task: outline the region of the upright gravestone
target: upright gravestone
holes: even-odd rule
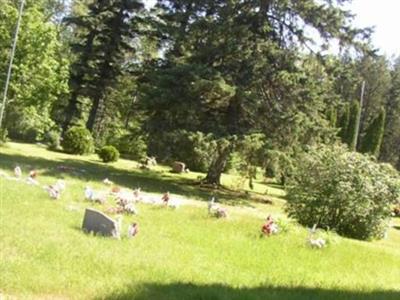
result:
[[[173,172],[177,173],[181,173],[185,171],[186,166],[185,163],[176,161],[174,162],[173,162],[172,166]]]
[[[95,234],[100,234],[106,236],[111,236],[116,238],[120,238],[120,227],[117,221],[114,220],[109,217],[101,212],[90,208],[86,208],[82,228],[85,232],[89,233],[93,232]]]

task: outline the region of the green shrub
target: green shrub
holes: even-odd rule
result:
[[[185,162],[189,169],[194,171],[207,172],[209,166],[210,166],[216,147],[216,142],[211,134],[205,134],[201,132],[191,132],[184,130],[178,130],[170,132],[165,132],[161,135],[153,136],[150,137],[149,148],[149,153],[156,156],[161,161],[172,161],[177,160]]]
[[[61,135],[60,131],[56,130],[52,130],[47,132],[46,132],[44,137],[44,141],[47,145],[50,150],[59,150],[61,147]]]
[[[371,158],[355,152],[350,152],[343,146],[333,145],[335,146],[326,146],[312,147],[305,153],[300,154],[295,161],[295,165],[286,187],[287,191],[287,212],[300,223],[310,227],[316,224],[322,228],[329,228],[344,236],[360,239],[382,238],[384,234],[391,214],[391,206],[400,197],[400,186],[399,175],[390,165],[375,163]]]
[[[94,143],[93,138],[90,132],[86,128],[78,126],[74,126],[69,128],[64,135],[62,142],[62,146],[64,150],[68,153],[81,155],[93,153],[94,149]]]
[[[113,146],[105,146],[101,148],[98,153],[99,156],[102,161],[106,163],[110,162],[114,162],[118,161],[120,155],[118,150]]]
[[[147,145],[145,139],[145,137],[138,132],[134,132],[132,133],[126,134],[116,139],[114,144],[116,145],[120,153],[124,154],[125,156],[135,160],[141,160],[147,156]]]
[[[55,122],[51,119],[49,111],[45,108],[41,109],[31,106],[27,106],[18,110],[11,111],[9,116],[7,119],[7,128],[9,128],[9,134],[11,138],[28,142],[40,142],[44,140],[46,132],[50,131],[56,126]]]

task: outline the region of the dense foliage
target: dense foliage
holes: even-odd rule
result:
[[[98,155],[101,160],[106,163],[110,162],[114,162],[118,161],[120,155],[118,150],[113,146],[109,145],[110,146],[105,146],[101,148],[98,152]]]
[[[149,151],[161,161],[170,162],[176,160],[183,161],[190,170],[196,171],[207,172],[212,160],[215,151],[216,143],[215,138],[210,134],[205,134],[201,132],[191,132],[184,130],[178,130],[170,132],[164,132],[160,135],[153,135],[149,142]]]
[[[47,144],[49,149],[52,150],[60,150],[61,148],[61,134],[59,130],[53,130],[47,132],[44,138],[44,142]]]
[[[360,106],[358,101],[354,100],[351,104],[350,107],[349,116],[349,120],[347,128],[344,142],[348,145],[349,149],[354,150],[352,151],[356,150],[356,149],[358,138],[359,121],[360,115]]]
[[[14,62],[4,125],[11,138],[32,142],[43,142],[56,149],[68,128],[74,125],[86,127],[94,138],[96,147],[113,144],[124,157],[140,160],[149,155],[165,161],[178,160],[186,162],[190,169],[208,173],[204,181],[219,185],[222,172],[234,167],[251,184],[258,167],[284,184],[290,173],[292,156],[309,145],[334,143],[340,140],[354,151],[365,152],[400,169],[400,58],[391,60],[376,54],[369,42],[370,28],[354,28],[345,4],[350,1],[311,0],[295,1],[157,0],[153,10],[146,9],[144,3],[138,0],[86,0],[72,1],[50,0],[27,0]],[[12,37],[17,17],[18,1],[0,0],[0,85],[4,84]],[[332,40],[339,41],[341,53],[327,52]],[[362,83],[365,83],[362,105],[360,100]],[[380,113],[386,111],[386,118]]]
[[[287,186],[287,212],[302,224],[311,227],[315,224],[319,227],[332,229],[345,236],[360,239],[381,238],[387,228],[392,206],[400,197],[400,178],[398,174],[390,165],[376,163],[369,158],[360,154],[348,151],[345,147],[335,145],[312,147],[306,152],[298,156],[295,163],[295,167],[290,178],[290,182]]]
[[[67,91],[68,71],[68,62],[61,53],[63,47],[58,35],[57,26],[48,20],[43,8],[43,1],[27,1],[26,6],[22,20],[18,43],[14,59],[14,66],[8,94],[8,106],[6,106],[5,125],[11,138],[21,139],[32,142],[43,140],[45,133],[56,125],[52,115],[52,108]],[[10,47],[18,11],[17,5],[19,1],[0,0],[0,86],[2,95],[9,59]]]
[[[78,126],[74,126],[69,128],[64,135],[62,142],[62,146],[64,150],[68,153],[81,155],[93,153],[94,149],[94,143],[93,138],[89,130],[83,127]]]
[[[114,141],[116,147],[119,151],[125,157],[136,160],[140,160],[146,157],[147,153],[147,145],[144,136],[137,132],[133,131],[130,133],[123,134],[115,138],[111,138],[110,141]]]
[[[78,16],[71,16],[67,18],[67,23],[76,26],[75,39],[71,46],[76,59],[72,65],[70,82],[71,94],[66,110],[65,128],[72,124],[81,123],[84,112],[85,102],[89,109],[86,126],[92,133],[96,140],[104,129],[104,116],[107,105],[108,96],[115,87],[119,76],[124,72],[125,57],[129,51],[131,56],[135,51],[133,40],[137,37],[140,19],[140,12],[143,8],[143,3],[135,0],[113,0],[111,1],[93,1],[88,6],[88,13]],[[134,55],[131,59],[135,59]]]
[[[385,124],[386,114],[385,109],[382,107],[378,115],[375,117],[366,130],[365,136],[364,136],[362,144],[359,150],[364,153],[368,153],[376,157],[379,157],[379,155],[383,138]]]

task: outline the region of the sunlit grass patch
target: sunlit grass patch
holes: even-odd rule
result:
[[[308,230],[290,222],[289,231],[270,237],[260,237],[260,228],[267,213],[287,221],[282,209],[283,199],[270,205],[257,202],[245,207],[228,206],[229,219],[217,219],[209,216],[204,201],[198,201],[197,205],[185,205],[176,210],[138,203],[139,216],[123,216],[122,239],[118,240],[85,234],[81,230],[84,209],[93,205],[84,200],[83,189],[88,184],[97,189],[108,189],[101,181],[105,176],[122,186],[132,188],[141,186],[145,192],[160,193],[167,189],[180,196],[207,200],[211,192],[206,190],[198,192],[199,187],[184,180],[195,180],[197,174],[176,175],[168,172],[169,167],[159,166],[153,171],[139,171],[135,162],[122,160],[108,166],[98,161],[94,156],[78,157],[48,151],[34,145],[10,144],[8,149],[0,148],[0,168],[10,173],[15,164],[21,164],[25,175],[30,166],[39,170],[39,181],[44,184],[51,183],[62,176],[67,183],[67,188],[60,200],[54,201],[40,188],[0,178],[0,293],[20,299],[40,298],[93,299],[325,299],[398,299],[400,294],[400,230],[393,226],[386,241],[362,242],[335,236],[335,242],[324,249],[311,249],[306,243]],[[139,223],[139,234],[131,240],[126,237],[128,224],[134,221]],[[60,164],[86,171],[74,173],[61,173],[55,168]],[[399,220],[394,218],[393,225],[399,226]],[[94,205],[100,211],[104,206]]]

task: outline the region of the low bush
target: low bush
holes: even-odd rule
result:
[[[21,140],[27,142],[42,142],[45,138],[45,133],[52,130],[56,126],[55,122],[51,119],[49,111],[45,108],[41,109],[31,106],[27,106],[22,108],[18,110],[13,110],[8,113],[10,113],[7,119],[7,127],[9,130],[9,136],[14,139]]]
[[[147,156],[147,145],[144,136],[138,132],[133,132],[121,136],[117,139],[115,139],[115,144],[118,149],[120,153],[131,159],[137,160],[139,161]]]
[[[118,150],[113,146],[104,146],[99,150],[98,154],[101,160],[106,163],[110,162],[114,162],[118,161],[120,154]]]
[[[46,132],[44,137],[44,141],[50,150],[59,150],[61,147],[61,135],[60,131],[56,130],[53,130]]]
[[[377,163],[367,156],[354,152],[350,152],[342,145],[313,147],[298,156],[286,187],[287,191],[287,211],[291,217],[297,219],[299,223],[310,227],[316,224],[321,228],[331,229],[344,236],[360,239],[380,238],[384,236],[391,213],[391,208],[400,196],[400,182],[398,173],[389,165]]]
[[[62,142],[62,146],[64,150],[68,153],[81,155],[93,153],[94,149],[94,143],[93,138],[90,132],[86,128],[78,126],[73,126],[67,130],[63,138]]]

